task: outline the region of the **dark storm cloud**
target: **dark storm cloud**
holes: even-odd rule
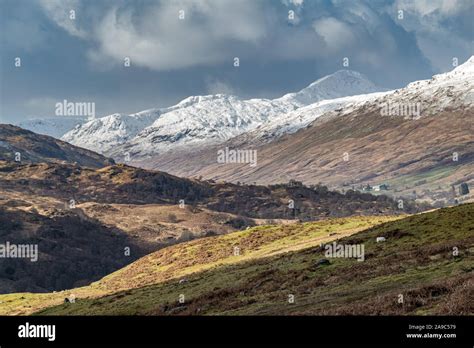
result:
[[[472,27],[468,18],[473,7],[467,1],[434,1],[430,3],[418,2],[416,6],[406,1],[340,1],[306,0],[258,1],[250,0],[112,1],[105,0],[93,1],[65,0],[21,1],[2,0],[1,73],[2,120],[16,121],[29,116],[49,116],[53,114],[55,102],[63,100],[94,101],[98,115],[119,112],[133,112],[148,108],[170,105],[189,95],[216,93],[233,93],[246,97],[275,97],[301,88],[320,77],[342,68],[342,58],[349,58],[350,68],[364,73],[376,83],[384,87],[399,87],[413,80],[429,78],[433,73],[448,69],[453,57],[459,57],[460,63],[472,54]],[[22,57],[22,68],[14,68],[14,57]],[[124,57],[131,58],[131,68],[123,68]],[[240,68],[233,67],[233,57],[240,57]],[[405,11],[404,20],[397,18],[399,8]],[[76,19],[69,19],[71,9],[75,11]],[[288,19],[289,11],[294,11],[295,19]],[[179,19],[180,10],[184,11],[184,19]]]

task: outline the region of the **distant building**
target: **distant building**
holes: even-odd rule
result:
[[[462,183],[459,187],[459,194],[461,195],[465,195],[470,193],[469,188],[467,183]]]
[[[377,185],[373,186],[373,190],[376,191],[384,191],[388,190],[388,185],[386,184],[380,184],[382,185]]]

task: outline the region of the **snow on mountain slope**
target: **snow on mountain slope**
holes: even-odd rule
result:
[[[307,126],[319,117],[329,112],[337,110],[348,109],[367,103],[390,92],[380,92],[376,93],[364,94],[359,95],[325,100],[299,108],[286,114],[280,115],[269,122],[257,128],[248,135],[255,139],[263,139],[272,140],[276,137],[293,133]]]
[[[317,118],[331,111],[341,110],[341,114],[348,114],[357,109],[368,107],[381,110],[386,106],[394,111],[394,116],[413,117],[413,115],[396,115],[397,109],[414,105],[419,103],[420,117],[432,115],[447,108],[469,107],[474,104],[474,56],[448,73],[434,75],[431,79],[412,82],[405,87],[397,90],[352,96],[327,100],[312,104],[276,118],[271,122],[260,127],[251,135],[255,138],[267,138],[295,132],[299,129],[307,126]],[[340,88],[344,88],[342,83]]]
[[[151,154],[169,150],[178,147],[205,143],[210,144],[224,141],[230,138],[252,129],[277,115],[284,114],[296,108],[293,104],[262,99],[241,100],[234,96],[218,94],[191,98],[197,98],[195,102],[183,107],[164,113],[151,125],[143,130],[126,145],[127,149],[130,153]]]
[[[114,156],[127,152],[144,156],[163,152],[178,147],[218,143],[252,130],[299,108],[323,100],[379,91],[381,90],[359,73],[351,71],[339,71],[318,80],[302,90],[273,100],[265,99],[255,99],[243,100],[235,96],[222,94],[203,96],[192,96],[171,107],[148,112],[131,115],[111,115],[91,121],[65,134],[62,139],[70,143]]]
[[[392,105],[402,104],[419,103],[421,108],[420,117],[433,115],[442,110],[449,108],[468,107],[474,104],[474,55],[464,63],[451,71],[433,76],[432,79],[416,81],[409,84],[404,88],[396,90],[376,100],[378,104],[388,103]]]
[[[115,147],[122,144],[131,139],[143,129],[154,122],[161,114],[161,109],[153,109],[130,115],[115,114],[92,120],[71,130],[62,136],[61,139],[72,144],[102,153],[106,153]]]
[[[59,138],[67,132],[74,128],[75,126],[83,124],[87,122],[87,118],[78,116],[59,116],[55,117],[41,119],[32,119],[24,121],[18,123],[17,126],[34,132],[40,134],[51,136],[57,138]]]

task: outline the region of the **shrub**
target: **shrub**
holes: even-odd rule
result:
[[[178,222],[178,218],[177,217],[174,213],[170,213],[168,216],[168,221],[172,223],[176,223]]]

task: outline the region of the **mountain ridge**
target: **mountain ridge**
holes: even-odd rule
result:
[[[236,96],[222,94],[187,97],[175,105],[165,108],[151,109],[132,114],[113,114],[80,124],[61,136],[63,140],[82,147],[95,150],[107,155],[120,156],[139,153],[148,154],[163,152],[176,147],[202,145],[221,142],[269,122],[278,115],[282,115],[309,104],[323,100],[379,91],[383,89],[376,86],[360,73],[349,70],[340,70],[332,74],[322,77],[299,91],[274,99],[243,99]]]

